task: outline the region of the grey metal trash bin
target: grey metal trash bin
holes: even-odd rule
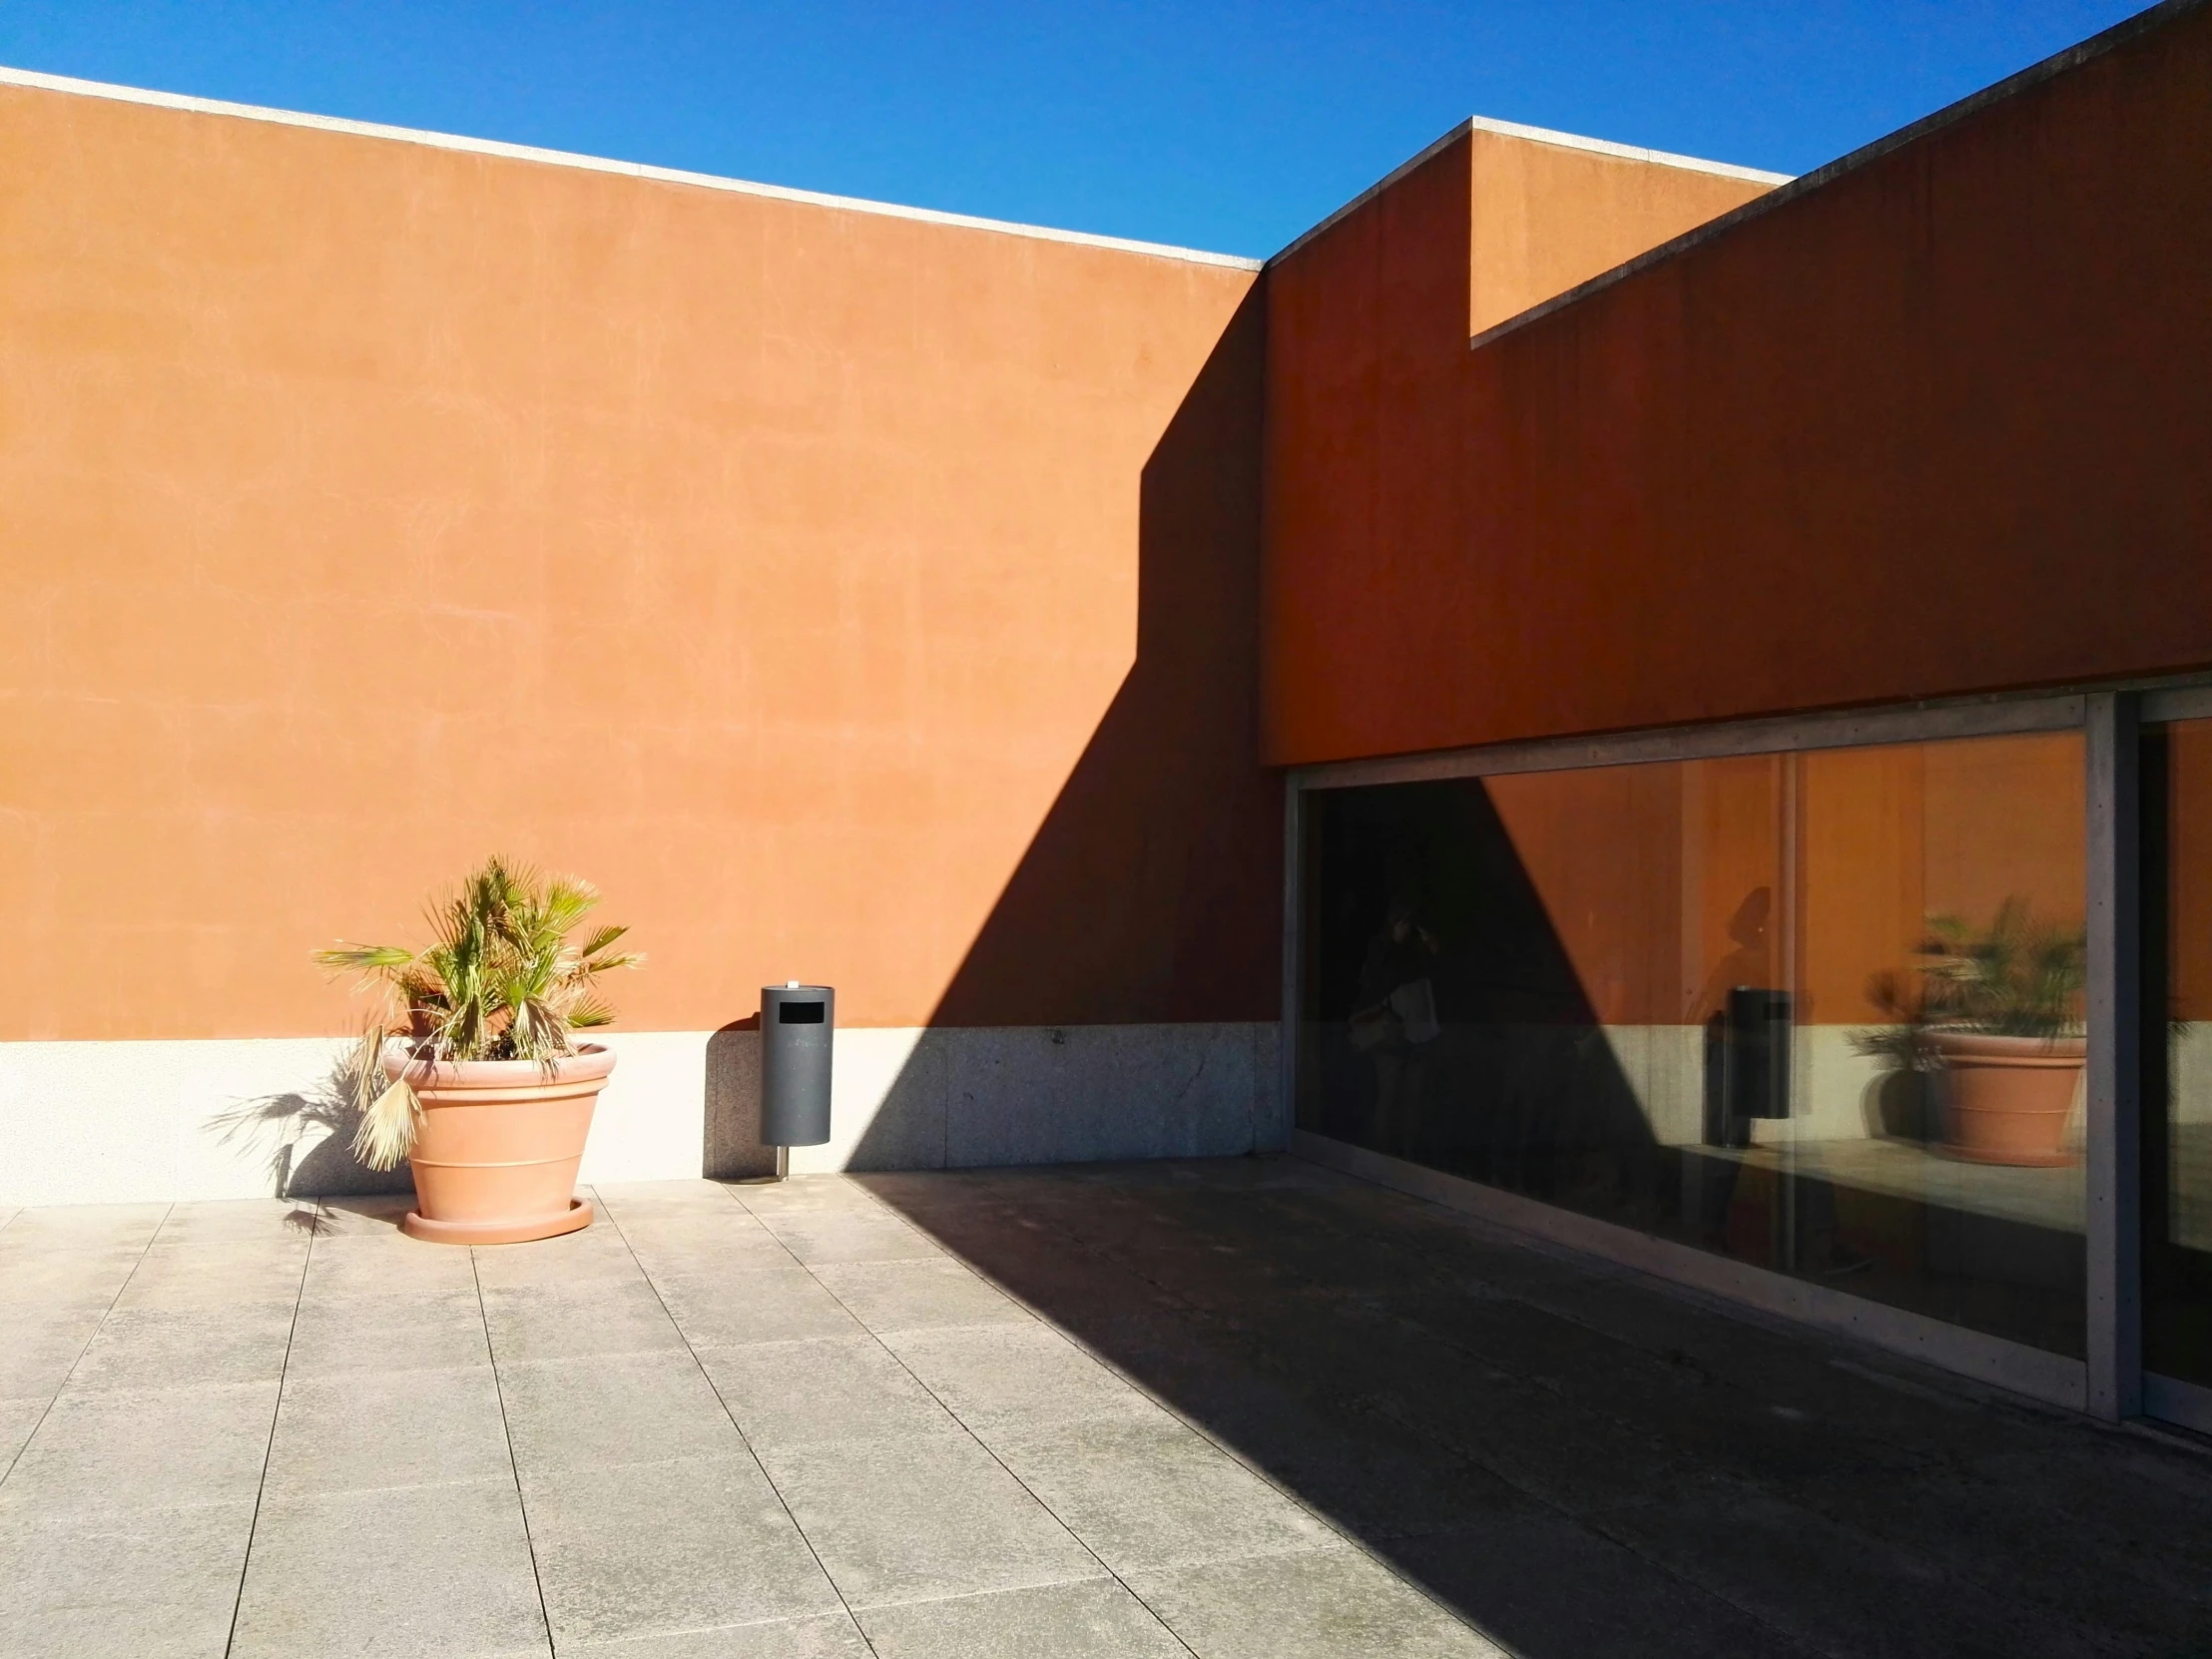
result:
[[[762,1143],[778,1149],[777,1174],[785,1174],[788,1147],[826,1144],[830,1138],[831,1051],[834,1026],[834,993],[831,987],[790,983],[762,988]]]

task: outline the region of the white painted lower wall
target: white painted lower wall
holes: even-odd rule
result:
[[[930,1168],[1232,1154],[1287,1145],[1276,1092],[1276,1024],[1257,1022],[1048,1027],[842,1029],[834,1035],[831,1144],[792,1150],[793,1172]],[[346,1149],[351,1125],[331,1083],[343,1040],[291,1039],[0,1043],[0,1205],[172,1201],[406,1190],[406,1171],[383,1176],[359,1168]],[[759,1033],[732,1031],[601,1033],[619,1061],[598,1107],[581,1177],[585,1182],[744,1175],[772,1168],[773,1154],[759,1145]]]

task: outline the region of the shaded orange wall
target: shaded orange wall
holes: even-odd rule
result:
[[[1145,492],[1146,467],[1255,285],[1251,272],[377,140],[22,89],[0,92],[0,1039],[277,1035],[342,1029],[347,1004],[306,961],[330,938],[414,939],[423,894],[493,847],[596,879],[651,961],[618,989],[626,1027],[705,1028],[752,1012],[759,984],[795,976],[837,983],[848,1023],[919,1024],[936,1012],[1134,668],[1145,559],[1193,566],[1183,588],[1221,649],[1151,676],[1183,699],[1155,746],[1198,745],[1144,804],[1197,851],[1171,869],[1129,861],[1128,926],[1080,945],[1086,970],[1035,996],[1018,951],[964,972],[959,1019],[1264,1018],[1274,1009],[1277,894],[1211,894],[1202,855],[1265,866],[1281,830],[1253,754],[1257,472]],[[1148,827],[1093,801],[1084,831],[1113,858]],[[1257,431],[1259,350],[1212,392]]]
[[[1470,264],[1468,147],[1447,149],[1271,271],[1264,701],[1268,758],[1290,764],[2200,668],[2212,655],[2212,10],[2176,16],[1472,351],[1445,290]]]

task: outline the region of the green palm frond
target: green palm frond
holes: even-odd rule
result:
[[[567,937],[600,900],[596,888],[574,877],[542,875],[527,866],[493,855],[425,912],[432,941],[421,951],[341,943],[314,956],[327,969],[352,972],[385,994],[390,1016],[403,1017],[412,1055],[427,1060],[530,1059],[548,1062],[573,1052],[572,1030],[609,1023],[614,1014],[590,989],[598,975],[642,963],[642,956],[611,949],[628,931],[622,926],[599,926],[577,947]],[[383,1087],[379,1068],[372,1100],[365,1070],[361,1075],[362,1155],[401,1157],[412,1136],[413,1091]]]
[[[350,971],[361,974],[379,974],[392,969],[403,969],[414,961],[415,953],[396,946],[357,945],[340,941],[334,946],[313,952],[313,959],[320,965],[335,972]]]

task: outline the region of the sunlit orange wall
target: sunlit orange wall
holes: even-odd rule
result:
[[[1464,139],[1470,206],[1468,334],[1473,335],[1603,273],[1625,260],[1766,193],[1771,183],[1476,128]]]
[[[1251,272],[264,123],[0,87],[0,1039],[276,1035],[341,1030],[346,1006],[306,961],[330,938],[409,939],[425,892],[492,847],[597,879],[651,961],[618,991],[627,1026],[700,1029],[751,1013],[759,984],[795,976],[837,983],[848,1023],[915,1024],[931,1017],[1133,666],[1147,546],[1177,559],[1213,652],[1174,660],[1153,699],[1208,745],[1145,809],[1178,839],[1264,867],[1280,826],[1252,754],[1251,570],[1258,539],[1255,465],[1182,471],[1148,502],[1146,465],[1255,281]],[[1136,919],[1087,952],[1022,1018],[1246,1018],[1273,1011],[1277,900],[1270,875],[1183,903],[1191,871],[1154,861],[1116,910]],[[1258,344],[1215,425],[1248,447],[1257,421]],[[993,1023],[1018,957],[966,986],[962,1018]],[[1147,832],[1110,800],[1081,807],[1109,849]]]
[[[1443,151],[1271,271],[1264,705],[1268,756],[1303,763],[2212,666],[2212,10],[2185,12],[1470,352],[1466,345],[1472,160],[1465,144]]]

